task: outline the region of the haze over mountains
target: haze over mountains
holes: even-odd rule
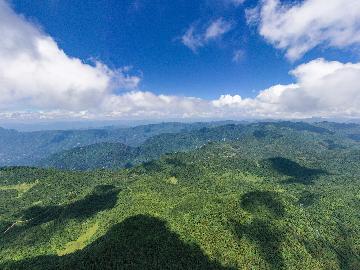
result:
[[[168,152],[191,150],[202,146],[209,142],[215,142],[224,140],[231,141],[239,140],[247,134],[243,129],[254,130],[254,136],[262,136],[257,134],[256,127],[265,129],[269,126],[284,127],[321,133],[336,133],[356,142],[359,135],[360,125],[354,124],[344,124],[332,122],[322,122],[311,124],[303,122],[264,122],[244,124],[237,124],[233,121],[180,123],[177,122],[154,124],[125,128],[110,127],[84,130],[58,130],[50,131],[22,132],[0,128],[0,166],[9,166],[24,165],[54,167],[65,169],[72,169],[119,168],[126,166],[131,166],[137,163],[157,158]],[[344,127],[334,132],[334,127]]]
[[[131,128],[115,128],[111,127],[99,129],[79,130],[58,130],[27,132],[19,132],[15,130],[11,130],[0,128],[0,144],[1,148],[0,159],[0,165],[33,165],[38,161],[54,153],[64,150],[70,149],[74,147],[87,145],[102,142],[115,142],[127,144],[130,146],[138,145],[155,134],[183,131],[199,128],[206,126],[221,125],[222,121],[217,123],[196,123],[192,124],[180,123],[168,123],[139,126]]]

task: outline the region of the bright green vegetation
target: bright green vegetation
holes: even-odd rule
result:
[[[360,269],[360,144],[349,138],[345,131],[338,132],[328,122],[317,126],[284,122],[275,124],[267,123],[244,126],[227,126],[182,133],[166,135],[187,142],[190,134],[204,133],[206,138],[219,136],[225,138],[204,144],[201,138],[199,147],[185,148],[186,152],[164,154],[159,158],[132,167],[119,170],[69,171],[20,167],[4,168],[0,170],[0,186],[7,186],[38,182],[22,195],[21,200],[16,197],[16,190],[0,190],[0,269],[354,269]],[[180,145],[175,141],[163,140],[158,145]]]
[[[135,148],[119,143],[113,143],[103,142],[82,147],[78,147],[68,150],[59,152],[54,154],[48,158],[42,160],[37,164],[41,167],[51,167],[60,169],[75,170],[87,170],[101,168],[103,169],[108,168],[115,168],[130,167],[132,166],[132,162],[137,155],[136,154]]]
[[[96,232],[99,227],[97,223],[94,223],[96,224],[92,226],[86,230],[83,234],[79,236],[79,238],[74,241],[67,243],[64,250],[60,250],[57,254],[61,256],[67,254],[75,252],[76,250],[80,250],[84,248],[86,245],[86,244]]]
[[[8,191],[15,190],[16,190],[18,194],[17,197],[18,198],[22,197],[21,196],[35,185],[38,183],[36,182],[32,183],[24,183],[13,185],[4,186],[0,186],[0,191],[5,191],[10,190]]]

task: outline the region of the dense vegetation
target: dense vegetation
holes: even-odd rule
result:
[[[157,134],[185,131],[220,125],[225,122],[215,122],[211,123],[166,123],[146,125],[127,128],[119,128],[111,127],[100,129],[78,130],[43,131],[27,132],[19,132],[15,130],[9,130],[0,128],[0,166],[21,165],[35,165],[38,161],[47,157],[52,154],[77,147],[104,142],[113,142],[122,143],[131,146],[136,146],[142,143],[147,139]]]
[[[176,133],[164,133],[150,137],[137,147],[126,146],[121,143],[99,143],[81,147],[76,147],[69,150],[58,152],[34,164],[41,167],[51,167],[60,169],[75,170],[88,170],[100,168],[116,169],[131,167],[140,163],[156,159],[162,155],[167,153],[192,150],[201,147],[210,142],[228,142],[241,141],[245,142],[249,136],[257,139],[261,139],[266,137],[271,140],[283,136],[280,130],[307,131],[315,134],[328,135],[321,143],[323,147],[334,149],[343,147],[335,141],[340,140],[350,141],[346,133],[340,132],[335,132],[321,126],[327,126],[327,122],[316,125],[318,126],[297,122],[284,122],[268,123],[267,122],[244,125],[239,125],[231,124],[215,127],[203,127],[199,129],[188,130]],[[360,135],[360,126],[354,125],[358,129]]]
[[[360,269],[360,144],[348,136],[356,133],[359,127],[336,127],[331,123],[310,124],[286,122],[274,123],[257,123],[249,125],[229,125],[151,137],[142,147],[143,151],[154,149],[150,161],[120,170],[66,171],[24,167],[10,167],[0,169],[0,269]],[[110,151],[127,152],[128,146],[115,144],[99,144],[93,148],[107,158]],[[187,151],[166,154],[162,147],[170,151]],[[137,146],[130,151],[139,151]]]
[[[159,158],[163,154],[180,151],[185,151],[198,148],[210,142],[223,141],[231,141],[238,140],[244,130],[244,126],[231,124],[223,126],[209,128],[205,127],[198,129],[176,133],[165,133],[153,136],[137,147],[132,147],[119,143],[102,143],[94,144],[82,147],[76,147],[72,149],[53,154],[53,155],[35,164],[41,167],[52,167],[61,169],[76,170],[85,170],[101,168],[116,168],[131,167],[137,164]]]

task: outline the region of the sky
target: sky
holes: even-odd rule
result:
[[[44,1],[20,0],[0,0],[0,120],[20,120],[24,121],[77,119],[199,119],[296,118],[321,117],[360,118],[360,0],[201,0],[197,1],[187,0],[103,0],[91,1],[50,0]]]

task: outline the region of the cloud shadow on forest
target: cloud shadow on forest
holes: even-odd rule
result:
[[[119,190],[111,185],[100,185],[96,186],[93,192],[82,199],[66,205],[40,206],[34,206],[25,210],[22,214],[24,219],[29,220],[28,225],[33,226],[39,225],[53,220],[60,219],[64,220],[73,219],[86,219],[94,215],[99,212],[112,208],[116,205],[117,197]]]
[[[139,215],[128,218],[119,224],[113,226],[105,235],[99,238],[82,250],[63,256],[57,256],[53,255],[36,257],[17,262],[8,262],[1,266],[9,269],[26,270],[36,269],[40,270],[57,269],[91,269],[95,270],[99,269],[210,269],[229,270],[234,268],[225,267],[215,261],[210,260],[202,251],[199,246],[182,242],[177,234],[169,230],[165,221],[146,215]]]
[[[243,223],[237,221],[231,220],[231,224],[235,235],[238,240],[240,240],[245,237],[246,238],[256,245],[262,257],[267,263],[271,269],[283,269],[284,265],[284,262],[281,251],[281,246],[284,236],[283,232],[276,225],[275,221],[284,217],[286,213],[285,208],[278,194],[272,191],[252,191],[243,195],[240,201],[240,207],[248,212],[252,214],[253,218],[251,222]]]
[[[306,185],[310,185],[314,183],[314,182],[319,176],[329,174],[325,170],[319,169],[308,168],[301,165],[296,162],[286,158],[280,157],[273,157],[275,158],[270,158],[266,160],[270,163],[271,168],[277,172],[283,175],[289,176],[289,179],[285,182],[289,184],[294,183],[298,183]]]

